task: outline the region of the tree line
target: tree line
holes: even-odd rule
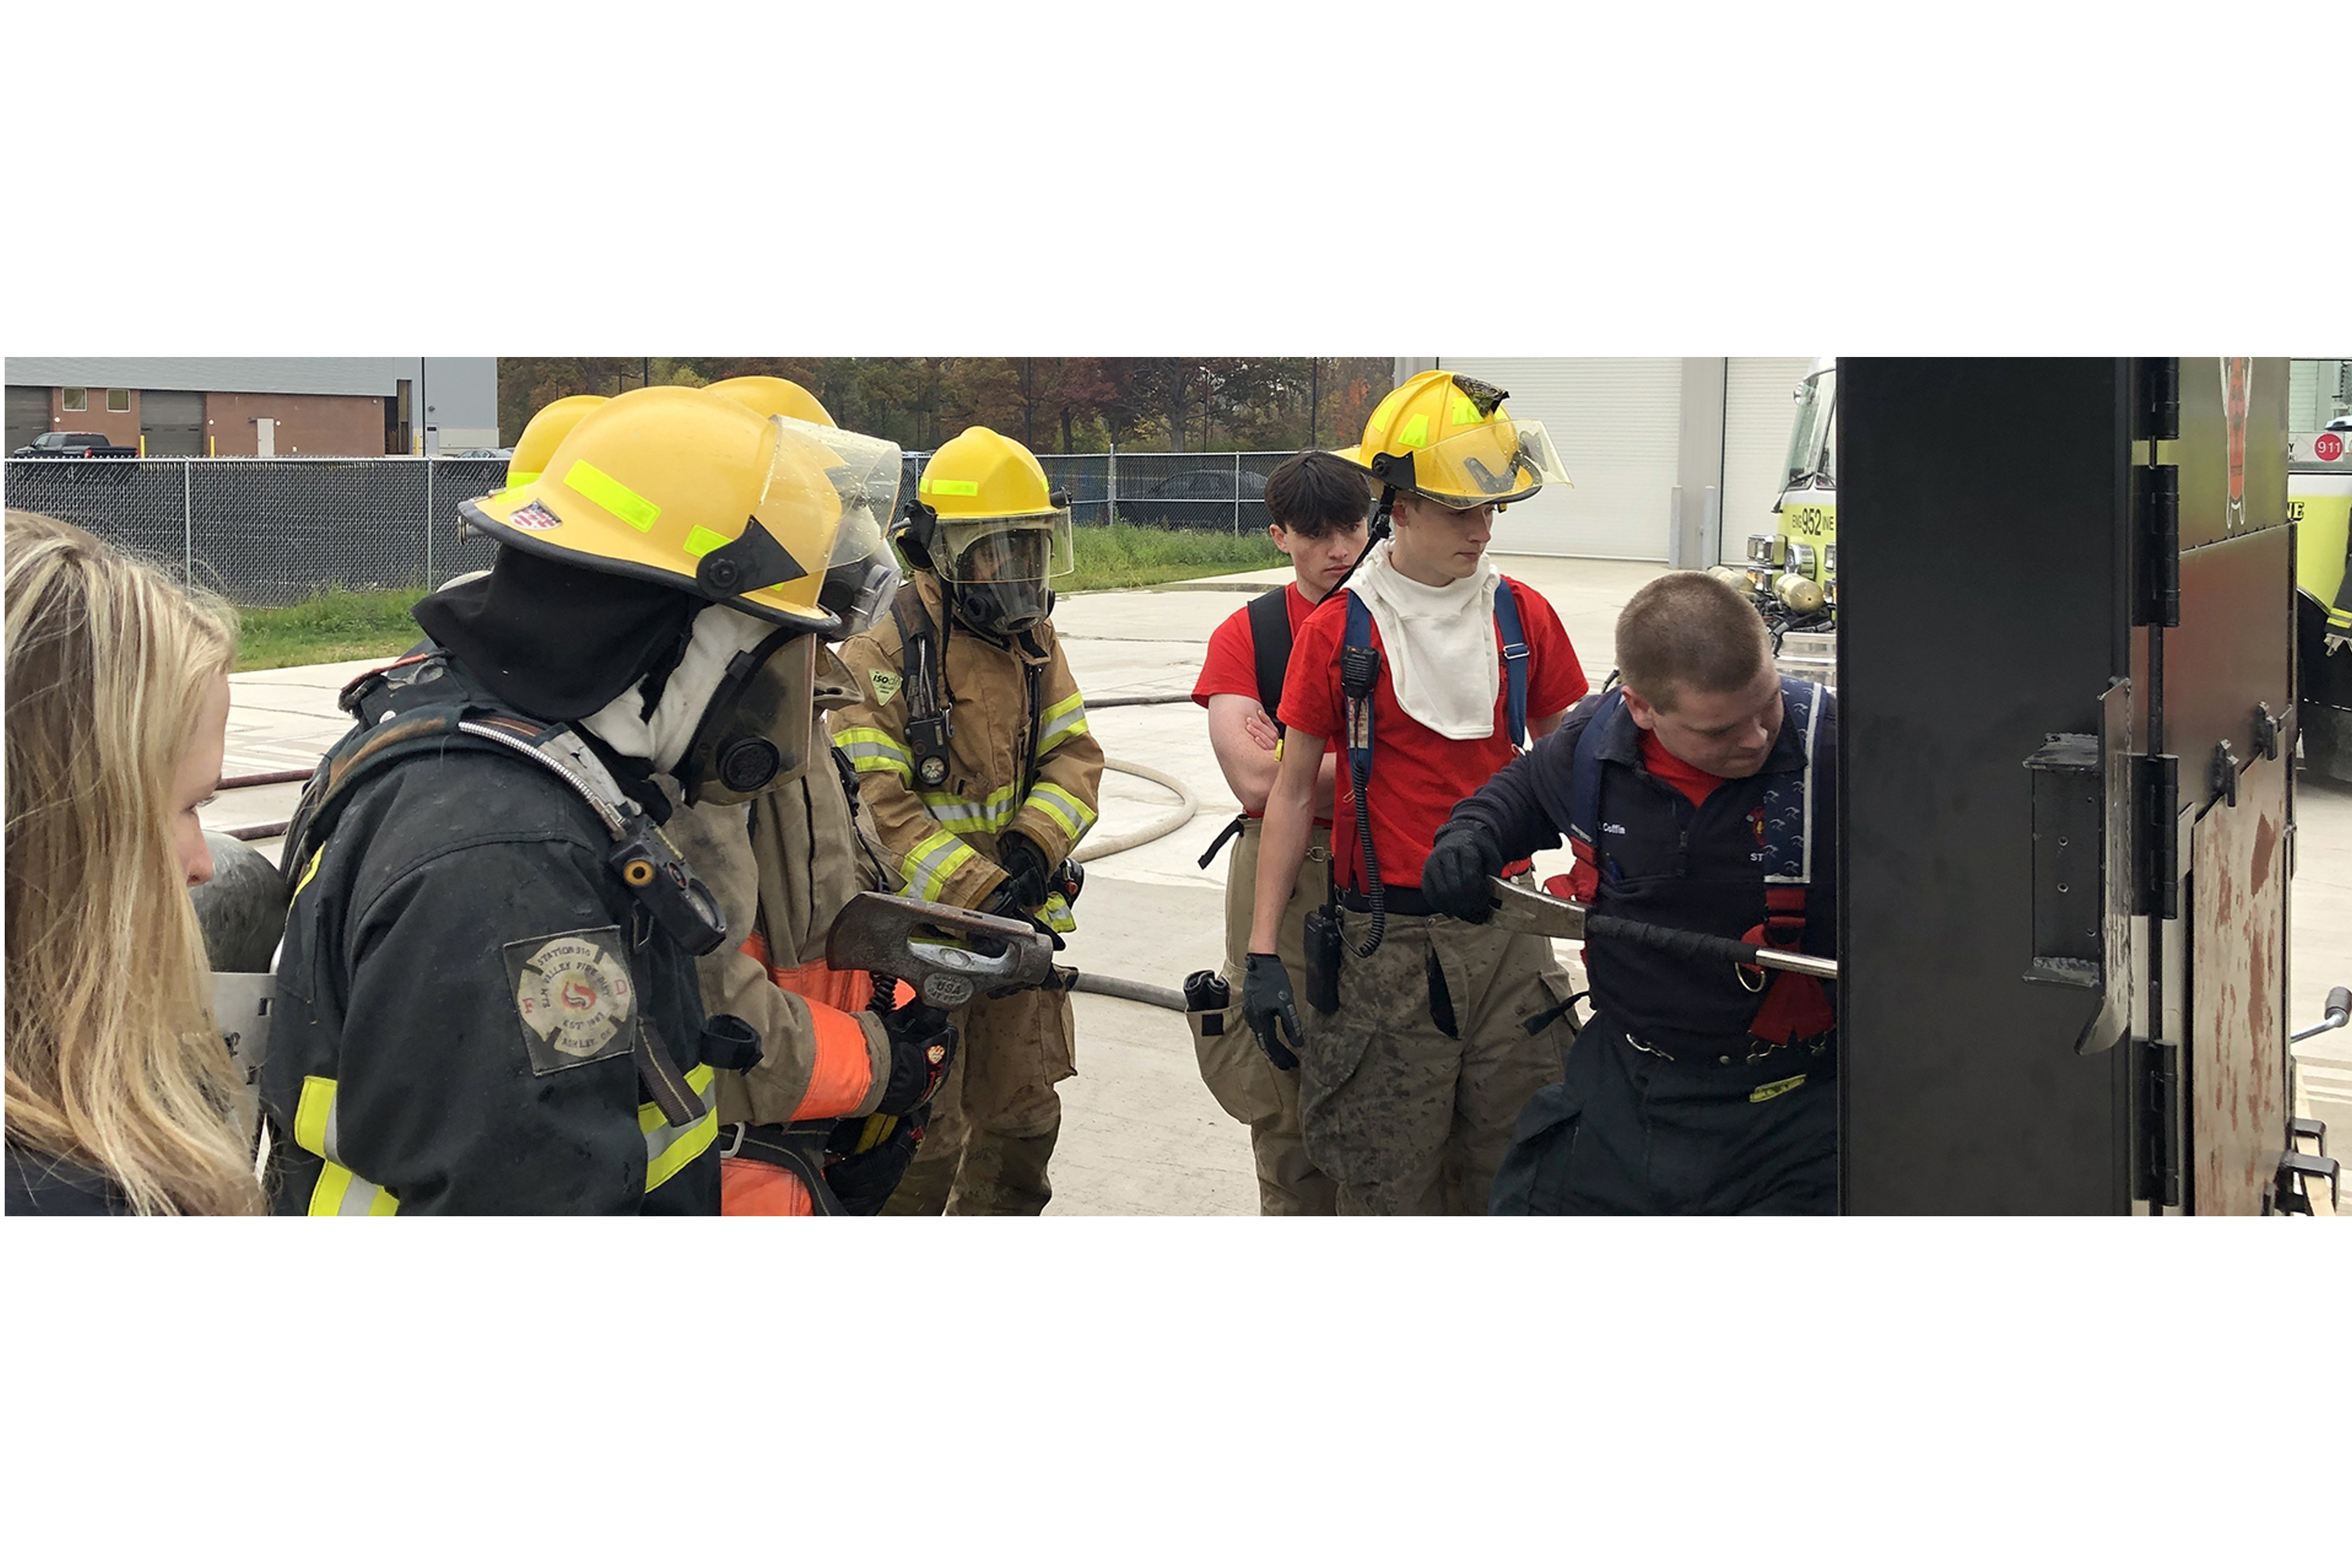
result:
[[[1349,446],[1360,438],[1366,416],[1392,384],[1392,359],[1366,357],[1168,358],[814,357],[501,358],[498,362],[500,432],[510,444],[538,409],[561,397],[583,393],[609,395],[646,384],[701,385],[737,375],[771,374],[793,380],[814,393],[842,426],[919,450],[930,450],[969,426],[984,425],[1042,452],[1101,453],[1113,446],[1163,451],[1283,450]]]

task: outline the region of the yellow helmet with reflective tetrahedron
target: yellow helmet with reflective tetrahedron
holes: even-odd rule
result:
[[[941,446],[924,467],[900,536],[910,560],[938,574],[960,616],[970,626],[992,635],[1012,635],[1039,623],[1051,608],[1046,581],[1074,569],[1068,497],[1053,489],[1039,460],[1020,443],[983,426],[972,426]]]
[[[834,471],[842,460],[819,437],[839,434],[781,417],[763,419],[738,402],[695,388],[656,386],[621,395],[587,412],[551,455],[547,469],[531,483],[462,504],[465,517],[507,547],[661,584],[782,625],[837,636],[838,616],[821,602],[821,593],[841,542],[844,504]],[[895,474],[896,447],[886,447]]]
[[[1369,416],[1361,445],[1336,455],[1367,470],[1390,489],[1417,494],[1457,510],[1490,502],[1501,507],[1531,497],[1545,485],[1570,482],[1554,447],[1540,423],[1514,420],[1502,405],[1507,393],[1486,384],[1441,369],[1418,373],[1387,395]]]
[[[709,384],[705,390],[739,401],[763,416],[782,416],[834,428],[838,424],[813,394],[788,379],[766,375],[749,375],[725,379]]]
[[[589,411],[609,401],[599,395],[576,395],[554,400],[533,415],[512,449],[505,484],[509,488],[526,485],[540,477],[555,449]]]

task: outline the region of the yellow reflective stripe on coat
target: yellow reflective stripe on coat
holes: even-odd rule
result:
[[[849,759],[855,770],[861,773],[891,773],[910,784],[914,781],[912,751],[886,731],[867,726],[846,727],[834,736],[833,744]]]
[[[1037,758],[1043,757],[1071,738],[1089,731],[1090,726],[1085,711],[1081,692],[1073,691],[1068,697],[1045,710],[1040,717],[1040,726],[1033,754]]]
[[[959,836],[999,832],[1013,820],[1020,806],[1017,784],[1009,784],[992,793],[983,802],[972,803],[949,792],[918,792],[918,798],[935,820]]]
[[[386,1216],[396,1213],[399,1201],[387,1191],[366,1181],[339,1161],[336,1107],[337,1079],[306,1075],[296,1113],[294,1133],[297,1145],[322,1160],[324,1166],[314,1187],[307,1211],[310,1216]]]
[[[1063,827],[1074,847],[1098,818],[1098,813],[1070,792],[1050,782],[1040,782],[1030,795],[1027,804],[1052,818]]]
[[[914,846],[901,861],[901,872],[911,896],[938,902],[949,880],[966,864],[979,857],[952,832],[942,829],[926,836]]]
[[[1037,917],[1057,933],[1070,934],[1076,931],[1075,918],[1066,901],[1059,892],[1049,894],[1045,902],[1037,912]]]
[[[717,1131],[715,1075],[712,1066],[704,1063],[685,1073],[687,1085],[699,1097],[704,1114],[684,1128],[671,1127],[658,1106],[650,1102],[639,1105],[638,1121],[648,1159],[644,1189],[648,1194],[683,1169],[713,1142]]]

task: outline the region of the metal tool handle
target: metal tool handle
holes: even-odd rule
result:
[[[2329,992],[2325,1007],[2323,1022],[2290,1036],[2291,1043],[2302,1041],[2346,1026],[2348,1020],[2352,1020],[2352,988],[2338,986]]]
[[[1833,960],[1743,942],[1736,940],[1588,912],[1584,921],[1588,935],[1634,942],[1695,960],[1726,960],[1736,964],[1790,971],[1833,982],[1838,976],[1838,963]]]

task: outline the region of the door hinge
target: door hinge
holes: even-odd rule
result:
[[[2138,772],[2141,840],[2138,860],[2143,874],[2134,913],[2178,919],[2178,864],[2179,758],[2173,754],[2161,754],[2133,759]]]
[[[2179,430],[2179,360],[2176,357],[2139,360],[2142,377],[2142,413],[2147,423],[2146,438],[2151,441],[2178,440]]]
[[[2155,1039],[2141,1042],[2146,1050],[2146,1091],[2143,1100],[2143,1180],[2139,1195],[2159,1208],[2177,1208],[2182,1205],[2181,1181],[2178,1132],[2180,1101],[2179,1043]]]
[[[2135,609],[2134,624],[2175,626],[2179,624],[2179,468],[2173,464],[2153,464],[2145,469],[2136,487],[2137,512],[2136,547],[2139,561],[2139,602]]]

